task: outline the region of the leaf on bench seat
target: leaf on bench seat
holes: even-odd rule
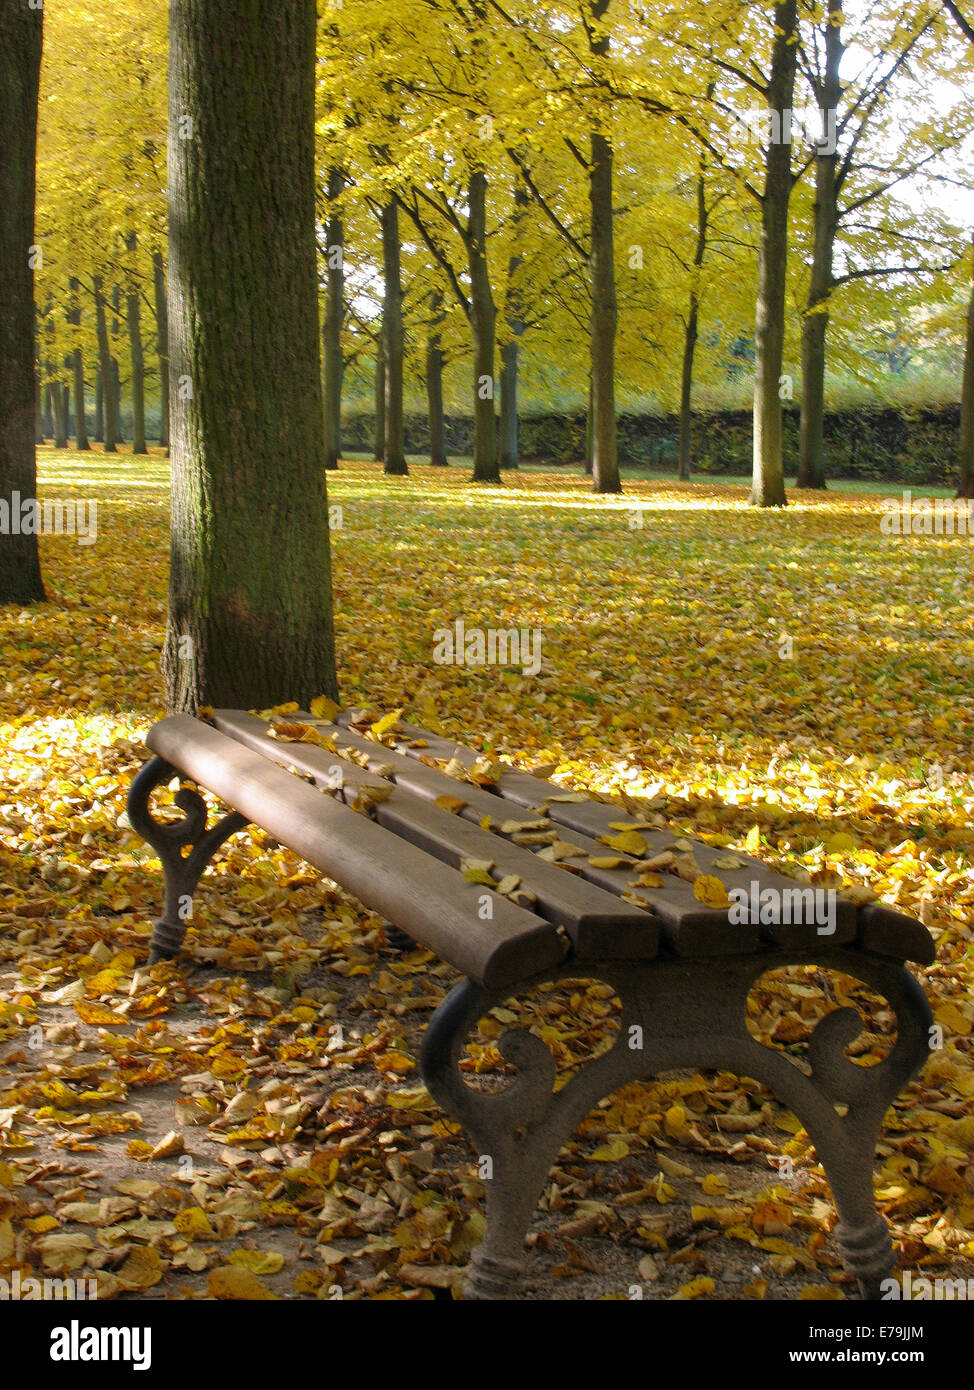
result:
[[[599,837],[600,842],[625,854],[638,855],[644,854],[648,847],[646,841],[637,831],[625,830],[615,835]]]
[[[702,875],[695,880],[693,887],[693,892],[696,900],[713,909],[723,910],[729,907],[731,903],[724,884],[720,879],[712,875]]]

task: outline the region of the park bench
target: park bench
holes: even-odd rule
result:
[[[146,742],[155,755],[134,778],[129,797],[129,822],[156,850],[165,872],[165,908],[152,933],[152,960],[174,957],[181,947],[193,892],[212,855],[228,837],[253,823],[466,976],[438,1007],[425,1034],[420,1067],[428,1090],[445,1111],[464,1126],[488,1172],[486,1231],[468,1272],[467,1297],[511,1297],[524,1271],[525,1239],[543,1186],[562,1146],[597,1103],[622,1085],[674,1069],[722,1069],[762,1082],[798,1117],[824,1166],[838,1213],[837,1244],[846,1268],[871,1298],[894,1264],[889,1228],[874,1206],[873,1163],[884,1114],[929,1055],[931,1016],[925,995],[904,962],[931,963],[934,943],[924,926],[878,903],[836,902],[827,928],[815,915],[762,912],[763,922],[699,901],[689,875],[635,868],[674,854],[674,833],[658,815],[627,815],[617,804],[573,797],[563,788],[402,722],[380,743],[361,714],[339,714],[333,722],[299,712],[267,721],[244,712],[222,710],[167,718],[151,729]],[[507,1031],[496,1046],[515,1071],[502,1090],[474,1089],[459,1070],[465,1040],[491,1008],[544,982],[581,978],[606,982],[622,1005],[615,1043],[555,1091],[556,1062],[542,1040],[525,1030]],[[850,974],[887,1000],[896,1015],[896,1039],[885,1058],[871,1067],[854,1064],[844,1051],[862,1030],[858,1010],[844,1007],[824,1015],[809,1039],[805,1065],[752,1037],[745,1023],[749,989],[767,971],[803,964]],[[783,897],[799,885],[748,855],[738,854],[691,842],[701,876],[719,877],[728,889],[756,884]],[[197,791],[182,785],[175,798],[182,821],[159,820],[149,811],[152,792],[178,775],[213,793],[232,811],[207,830],[207,808]],[[628,831],[625,853],[603,842]]]

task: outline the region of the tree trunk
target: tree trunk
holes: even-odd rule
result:
[[[519,340],[525,329],[518,276],[523,262],[523,256],[518,248],[509,258],[508,273],[508,290],[505,308],[505,319],[509,336],[501,352],[500,411],[500,469],[505,470],[519,468],[519,424],[518,401],[519,371]],[[514,228],[515,248],[519,246],[522,223],[531,197],[520,179],[514,188]]]
[[[54,419],[54,448],[66,449],[68,445],[68,403],[66,399],[64,384],[55,380],[52,384],[52,395]],[[54,372],[53,364],[49,364],[49,371]]]
[[[837,151],[829,148],[828,132],[837,130],[837,110],[842,92],[840,69],[845,49],[841,31],[842,17],[841,0],[830,0],[825,29],[825,70],[820,99],[823,116],[823,140],[816,157],[816,195],[814,209],[814,245],[809,292],[802,327],[802,389],[799,457],[797,487],[822,489],[826,487],[824,435],[826,350],[829,319],[828,306],[833,287],[834,246],[838,228],[838,181],[839,159]]]
[[[394,195],[382,210],[382,228],[384,291],[382,328],[385,369],[385,432],[384,473],[394,475],[408,475],[404,444],[403,392],[404,388],[404,336],[402,310],[401,245],[399,233],[399,203]]]
[[[132,374],[133,431],[133,454],[147,454],[145,434],[145,372],[138,288],[133,278],[127,293],[127,319],[130,347]],[[134,277],[137,234],[131,231],[126,240],[126,248],[131,258],[130,269]]]
[[[615,269],[613,210],[613,150],[605,134],[593,130],[591,135],[590,190],[591,264],[591,305],[590,334],[592,451],[593,489],[598,493],[617,493],[621,491],[615,401],[615,350],[618,316]],[[604,58],[609,52],[610,42],[607,32],[603,37],[589,41],[593,55]],[[593,19],[600,23],[608,10],[610,0],[590,0],[590,11]]]
[[[790,126],[796,71],[797,0],[787,0],[775,6],[775,36],[767,101],[771,117],[771,136],[767,150],[765,187],[762,202],[762,226],[759,255],[759,280],[756,315],[756,351],[754,409],[754,448],[751,504],[763,507],[786,505],[783,464],[783,422],[780,390],[783,366],[789,202],[792,188]]]
[[[689,481],[691,476],[692,397],[693,370],[698,334],[700,299],[699,294],[699,278],[706,255],[709,229],[709,215],[706,200],[706,160],[702,156],[699,164],[696,189],[697,207],[697,236],[693,261],[693,279],[690,292],[688,314],[685,328],[682,370],[679,433],[679,461],[678,476],[680,480]],[[708,87],[708,96],[712,96],[714,87]]]
[[[254,0],[244,8],[232,0],[171,0],[169,191],[169,288],[170,356],[174,378],[192,387],[173,398],[170,616],[163,659],[170,709],[195,709],[204,704],[263,709],[290,698],[305,706],[320,693],[337,699],[318,331],[314,138],[316,11],[314,0]],[[178,123],[187,111],[194,117],[190,138],[179,138]]]
[[[519,465],[518,393],[519,347],[516,335],[505,343],[501,351],[500,398],[500,469],[517,469]]]
[[[496,345],[496,311],[490,279],[487,252],[486,202],[487,176],[482,170],[473,170],[469,183],[469,211],[467,241],[468,267],[470,282],[470,314],[473,344],[474,394],[474,410],[473,481],[500,483],[494,398],[494,372]]]
[[[689,481],[691,477],[692,385],[695,350],[698,338],[699,302],[695,287],[690,293],[689,311],[685,327],[682,369],[679,427],[679,453],[678,476],[680,480]]]
[[[72,359],[75,412],[75,427],[76,449],[80,451],[89,451],[90,447],[87,435],[85,400],[85,385],[82,350],[79,343],[73,350]],[[78,296],[80,286],[78,280],[72,277],[68,283],[72,297],[72,308],[68,316],[72,325],[79,329],[81,324],[81,308]]]
[[[114,284],[112,292],[112,306],[114,315],[110,326],[112,345],[112,373],[111,377],[115,396],[117,429],[117,439],[119,443],[125,442],[125,433],[122,416],[121,384],[120,379],[120,365],[115,349],[120,332],[120,323],[119,319],[121,294],[119,284]]]
[[[593,449],[594,441],[594,412],[592,374],[590,369],[588,383],[588,398],[585,435],[585,457],[584,464],[586,476],[592,476],[594,465]]]
[[[170,379],[168,349],[168,319],[165,272],[162,252],[156,249],[153,253],[154,295],[156,322],[156,348],[159,365],[160,385],[160,426],[159,437],[160,445],[169,451]]]
[[[45,434],[53,440],[54,430],[53,396],[50,381],[46,381],[43,392],[44,408],[43,414]]]
[[[342,347],[342,331],[344,319],[344,224],[334,206],[344,187],[343,175],[339,169],[334,168],[329,171],[328,196],[332,209],[327,226],[326,247],[326,294],[322,336],[323,358],[323,398],[325,445],[325,467],[331,471],[338,468],[341,455],[342,435],[341,409],[344,366]]]
[[[376,347],[376,358],[374,384],[375,421],[374,458],[376,462],[383,462],[385,457],[386,437],[385,417],[386,405],[386,373],[383,335],[380,329]]]
[[[99,381],[102,396],[104,452],[117,452],[117,442],[119,431],[117,404],[114,388],[113,361],[111,356],[107,322],[107,308],[103,290],[103,283],[101,275],[96,275],[93,280],[96,318],[96,332],[99,355]]]
[[[103,381],[101,370],[99,366],[96,370],[95,397],[95,441],[104,443],[105,437],[105,421],[104,404]]]
[[[35,387],[35,318],[33,268],[37,107],[42,45],[42,11],[23,4],[0,4],[0,603],[29,604],[45,600],[35,528],[24,531],[22,504],[36,499]]]
[[[966,343],[961,403],[959,455],[959,485],[957,497],[974,499],[974,262],[972,262],[972,284],[967,317]]]
[[[42,445],[45,441],[43,422],[42,394],[39,373],[35,371],[35,406],[36,428],[36,443]]]
[[[445,433],[443,395],[443,355],[441,343],[440,326],[442,322],[442,295],[435,289],[430,296],[430,331],[427,341],[426,364],[426,381],[430,443],[430,460],[432,466],[445,467],[448,463],[445,445]]]

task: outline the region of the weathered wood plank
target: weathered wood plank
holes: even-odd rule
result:
[[[361,748],[378,764],[387,764],[396,772],[396,784],[390,794],[390,783],[314,744],[281,741],[268,736],[269,726],[259,718],[241,712],[220,710],[213,715],[217,729],[280,765],[296,767],[301,773],[313,776],[320,786],[334,785],[334,773],[340,774],[346,793],[354,795],[363,787],[377,787],[388,796],[374,807],[379,825],[456,869],[464,857],[495,862],[494,878],[515,874],[537,898],[536,913],[565,928],[579,958],[649,959],[657,955],[660,927],[654,916],[569,873],[479,826],[476,817],[464,819],[435,805],[435,795],[465,795],[465,785],[336,728],[334,733],[339,745]],[[431,796],[416,795],[398,781],[401,770],[428,772],[445,786]],[[483,792],[482,796],[496,810],[497,800]]]
[[[156,724],[146,739],[149,747],[166,761],[286,845],[373,910],[379,912],[472,979],[490,988],[512,985],[563,960],[565,952],[555,925],[501,898],[496,901],[493,921],[483,922],[478,915],[480,888],[465,881],[460,874],[222,733],[188,715],[178,715]]]

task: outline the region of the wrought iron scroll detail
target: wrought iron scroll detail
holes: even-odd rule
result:
[[[598,1101],[625,1084],[678,1068],[724,1069],[761,1081],[800,1119],[823,1164],[839,1216],[835,1236],[846,1269],[858,1279],[862,1297],[878,1297],[880,1282],[895,1265],[889,1228],[874,1206],[873,1169],[876,1145],[888,1107],[929,1057],[930,1008],[922,989],[906,968],[895,960],[854,950],[765,952],[720,958],[658,960],[646,963],[574,962],[522,983],[517,989],[493,993],[464,980],[440,1005],[425,1035],[421,1066],[428,1089],[445,1111],[464,1126],[479,1155],[491,1159],[485,1239],[472,1256],[465,1296],[478,1299],[512,1297],[525,1271],[524,1239],[549,1172],[565,1142]],[[458,1068],[465,1040],[489,1008],[544,982],[591,977],[612,986],[622,1005],[618,1034],[611,1048],[587,1064],[555,1093],[556,1061],[541,1040],[524,1030],[507,1031],[497,1043],[500,1053],[517,1071],[502,1091],[475,1090]],[[762,974],[791,965],[812,965],[853,975],[887,1000],[897,1015],[897,1038],[885,1059],[870,1067],[850,1063],[843,1051],[862,1029],[858,1011],[846,1007],[828,1014],[816,1025],[807,1048],[808,1075],[787,1054],[757,1042],[746,1029],[746,1003],[751,987]]]
[[[179,822],[161,822],[150,813],[149,802],[154,791],[178,774],[174,767],[157,756],[143,766],[131,784],[126,811],[132,828],[152,846],[162,863],[165,879],[165,903],[162,916],[156,919],[151,940],[150,963],[175,957],[180,950],[189,920],[189,909],[196,887],[212,856],[229,837],[246,827],[248,819],[236,812],[229,812],[207,831],[208,808],[199,793],[188,787],[181,787],[175,797],[175,803],[184,815]]]

